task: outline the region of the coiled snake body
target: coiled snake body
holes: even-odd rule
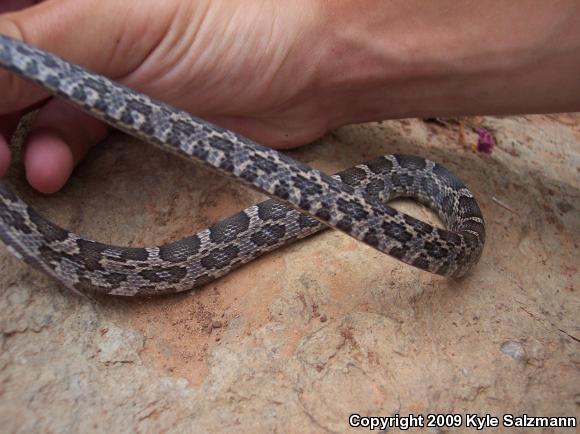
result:
[[[352,168],[331,177],[275,151],[122,86],[57,57],[0,34],[0,66],[34,82],[116,128],[218,172],[232,177],[273,198],[242,211],[188,238],[162,246],[135,248],[110,246],[86,239],[63,229],[44,219],[13,193],[4,182],[0,182],[0,238],[12,253],[75,291],[95,291],[117,295],[150,295],[183,291],[209,282],[266,252],[330,226],[406,263],[430,272],[451,276],[462,276],[479,260],[485,240],[485,226],[479,207],[471,192],[450,172],[434,162],[416,156],[388,155]],[[436,228],[384,205],[390,199],[401,196],[412,197],[434,209],[448,229]]]

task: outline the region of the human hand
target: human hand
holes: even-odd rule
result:
[[[575,0],[509,2],[482,0],[474,2],[401,0],[378,3],[371,0],[348,0],[334,1],[296,0],[289,2],[266,0],[125,0],[4,0],[0,5],[0,18],[0,32],[54,53],[158,99],[272,147],[287,148],[309,142],[334,127],[357,122],[408,117],[424,117],[576,111],[580,109],[580,4]],[[24,111],[41,104],[23,153],[27,177],[34,189],[47,193],[59,190],[88,149],[107,134],[107,126],[48,96],[36,87],[0,70],[0,87],[5,93],[0,103],[0,176],[5,175],[10,159],[7,141]]]
[[[124,2],[113,0],[48,0],[40,2],[29,0],[8,0],[0,4],[0,32],[15,37],[114,79],[128,86],[267,145],[279,148],[296,146],[317,138],[327,130],[327,123],[308,89],[315,71],[304,61],[315,48],[309,37],[315,12],[309,1],[288,2],[209,0],[172,0],[161,2],[154,0],[128,0]],[[21,116],[32,108],[40,106],[26,141],[24,159],[27,179],[34,188],[45,193],[55,192],[64,185],[75,166],[90,148],[106,136],[108,129],[104,124],[70,106],[60,99],[49,97],[43,90],[0,70],[0,88],[4,90],[0,106],[0,176],[4,175],[10,163],[10,153],[7,143]]]

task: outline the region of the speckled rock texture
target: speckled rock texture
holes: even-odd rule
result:
[[[349,414],[375,415],[453,413],[553,415],[580,416],[580,115],[564,115],[469,119],[462,130],[456,122],[430,123],[419,120],[392,121],[341,128],[316,143],[292,152],[292,156],[330,173],[387,153],[412,153],[434,159],[455,172],[475,192],[487,220],[488,238],[483,258],[471,275],[458,282],[418,271],[338,233],[329,230],[268,255],[199,290],[162,298],[140,299],[101,297],[94,300],[70,293],[16,259],[0,244],[0,429],[3,433],[180,432],[367,432],[347,426]],[[93,150],[61,193],[48,197],[31,192],[17,164],[9,176],[11,184],[41,212],[67,228],[105,242],[134,246],[179,239],[262,198],[257,194],[144,144],[117,134]],[[473,121],[491,131],[498,143],[491,156],[471,151]],[[398,201],[396,207],[434,224],[438,221],[430,211],[409,201]],[[485,432],[507,432],[502,427]]]

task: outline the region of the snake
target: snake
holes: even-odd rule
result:
[[[0,238],[10,252],[29,265],[56,280],[61,285],[80,294],[98,293],[123,296],[150,296],[180,292],[205,285],[258,257],[282,246],[330,227],[346,234],[400,261],[423,270],[452,278],[464,276],[480,260],[485,242],[485,223],[479,206],[473,194],[455,175],[438,163],[418,156],[398,154],[381,156],[333,175],[328,175],[273,149],[260,145],[245,137],[196,117],[16,39],[0,34],[0,67],[36,84],[113,127],[146,142],[239,182],[269,197],[266,201],[249,207],[191,236],[159,246],[141,247],[124,247],[104,244],[81,236],[62,228],[43,217],[14,193],[5,180],[0,180]],[[431,208],[440,219],[444,228],[428,224],[391,207],[386,203],[398,197],[411,198]]]

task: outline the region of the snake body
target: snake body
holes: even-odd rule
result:
[[[339,230],[403,262],[433,273],[456,277],[464,275],[480,258],[485,239],[485,225],[480,209],[471,192],[452,174],[439,164],[416,156],[388,155],[330,176],[234,133],[216,126],[19,41],[0,35],[0,66],[35,83],[118,129],[224,175],[232,177],[273,199],[250,207],[192,236],[166,245],[141,248],[111,246],[87,239],[63,229],[43,218],[12,192],[5,182],[0,181],[0,238],[13,254],[76,292],[94,291],[116,295],[152,295],[178,292],[205,284],[271,250],[329,227]],[[391,208],[385,203],[396,197],[411,197],[433,208],[448,229],[437,228]]]

